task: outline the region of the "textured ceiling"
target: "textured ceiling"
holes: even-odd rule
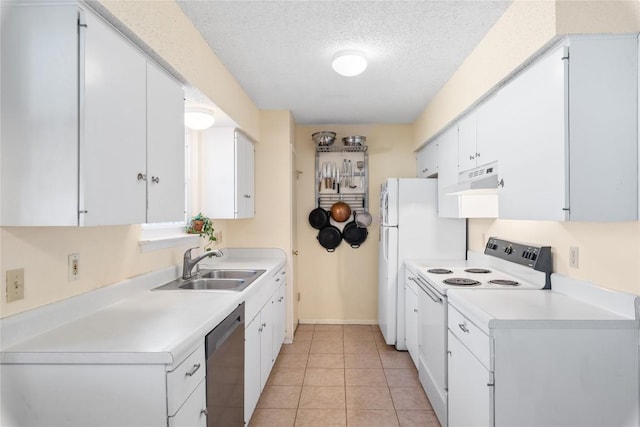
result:
[[[221,60],[260,109],[291,109],[297,124],[412,123],[422,112],[428,103],[508,7],[512,1],[459,1],[455,0],[423,1],[210,1],[178,0],[179,5]],[[355,49],[364,52],[369,62],[367,70],[358,77],[342,77],[332,70],[331,61],[336,52]]]

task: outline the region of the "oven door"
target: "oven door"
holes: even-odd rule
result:
[[[420,291],[418,297],[419,330],[418,344],[419,361],[418,368],[420,381],[429,399],[442,426],[447,425],[447,380],[446,376],[447,368],[446,348],[447,314],[447,305],[446,296],[439,294],[423,277],[418,276],[413,279],[418,285]]]

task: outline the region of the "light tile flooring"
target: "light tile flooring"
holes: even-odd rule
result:
[[[377,326],[361,325],[299,325],[296,331],[293,344],[284,344],[269,378],[250,423],[250,427],[347,426],[385,427],[400,426],[440,427],[439,423],[419,382],[417,372],[407,352],[396,351],[394,347],[386,345]]]

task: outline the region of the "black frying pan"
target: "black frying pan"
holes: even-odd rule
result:
[[[343,230],[342,235],[343,239],[353,248],[358,248],[366,239],[368,235],[368,228],[358,227],[355,219],[350,222],[346,224]]]
[[[318,232],[317,238],[320,244],[329,252],[333,252],[337,246],[339,246],[342,240],[342,235],[339,229],[332,225],[327,225]]]
[[[329,225],[330,221],[330,216],[329,212],[320,207],[319,199],[318,202],[318,206],[310,212],[309,217],[309,222],[312,227],[319,230]]]

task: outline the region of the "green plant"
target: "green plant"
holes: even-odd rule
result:
[[[217,240],[215,235],[215,231],[212,220],[208,217],[202,214],[203,213],[198,213],[196,216],[192,217],[190,226],[187,229],[187,233],[194,234],[198,234],[204,239],[209,240],[204,249],[208,251],[212,249],[210,245]]]

